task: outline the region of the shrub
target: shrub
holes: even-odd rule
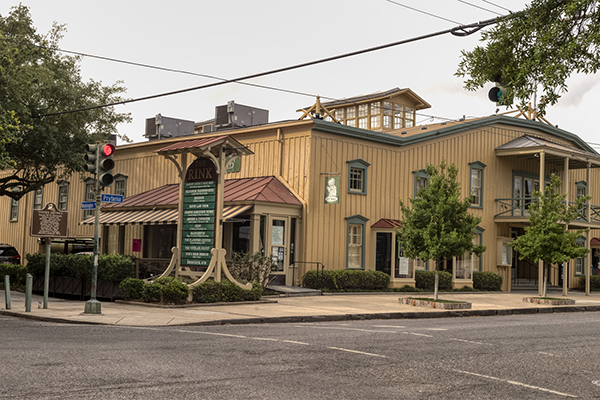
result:
[[[24,286],[26,281],[27,267],[19,264],[0,264],[0,287],[4,289],[5,279],[5,275],[9,275],[11,288],[21,287]]]
[[[70,277],[86,279],[91,279],[93,260],[93,255],[83,255],[52,253],[50,257],[50,276],[55,277]],[[98,279],[119,282],[126,278],[133,277],[135,273],[135,265],[131,257],[117,254],[108,254],[106,255],[100,255],[98,261]],[[27,263],[27,271],[34,276],[44,276],[46,261],[46,253],[34,253],[32,254],[26,254]]]
[[[253,282],[251,290],[246,290],[241,288],[234,283],[228,280],[223,280],[220,282],[216,282],[213,280],[209,280],[193,288],[193,301],[199,303],[231,302],[244,301],[258,301],[262,296],[262,285],[257,282]]]
[[[140,299],[142,298],[142,293],[144,289],[145,283],[142,279],[127,278],[120,282],[119,286],[124,298],[129,300]]]
[[[229,267],[229,269],[233,277],[238,281],[257,282],[261,283],[262,287],[266,287],[270,281],[269,277],[273,265],[273,261],[271,255],[263,255],[259,252],[253,253],[234,252],[232,261]]]
[[[503,278],[501,275],[491,272],[473,272],[473,285],[474,289],[486,291],[500,291],[503,282]]]
[[[142,291],[141,296],[142,300],[146,302],[160,302],[162,297],[162,285],[155,283],[151,283],[149,284],[145,284]]]
[[[430,290],[434,290],[435,275],[435,271],[428,271],[417,270],[415,273],[415,286],[419,289]],[[452,288],[452,274],[446,271],[439,271],[438,274],[439,278],[438,285],[438,290],[447,290]]]
[[[317,273],[317,271],[309,271],[302,277],[302,285],[307,288],[331,290],[333,291],[354,290],[381,290],[386,289],[390,281],[390,276],[380,271],[364,270],[329,270]]]
[[[590,277],[590,289],[593,290],[600,290],[600,276],[594,275]],[[580,276],[579,279],[579,288],[585,288],[585,276]]]
[[[161,296],[162,302],[169,304],[182,304],[186,302],[189,294],[189,287],[185,283],[180,280],[173,277],[166,277],[162,278],[159,278],[150,285],[156,285],[160,286],[161,290]]]

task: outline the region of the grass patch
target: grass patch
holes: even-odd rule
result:
[[[443,300],[441,299],[435,300],[432,298],[418,298],[410,297],[408,298],[414,300],[427,301],[439,303],[466,303],[463,301],[459,301]]]
[[[550,300],[561,301],[565,300],[569,300],[571,299],[561,298],[543,297],[532,297],[533,299]]]

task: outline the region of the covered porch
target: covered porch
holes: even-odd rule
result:
[[[494,217],[494,222],[510,227],[512,240],[516,237],[528,223],[529,214],[528,209],[533,200],[535,190],[543,193],[550,180],[552,173],[562,180],[561,192],[566,193],[569,204],[575,204],[573,200],[589,194],[594,183],[591,178],[591,169],[600,166],[600,156],[590,147],[583,149],[570,146],[531,135],[524,135],[494,149],[497,156],[512,167],[511,197],[495,198],[496,210]],[[568,227],[574,229],[600,229],[600,205],[594,205],[591,200],[580,209],[577,218],[569,222]],[[567,294],[568,282],[576,277],[573,269],[564,272],[558,265],[553,274],[554,280],[563,286],[563,295]],[[586,295],[590,292],[591,256],[578,260],[573,260],[569,264],[572,268],[578,262],[582,264],[580,268],[586,282],[585,287]],[[592,235],[589,231],[580,244],[591,250]],[[538,283],[543,281],[543,270],[541,263],[536,268]],[[512,275],[516,272],[514,266],[516,254],[512,258]],[[542,294],[542,286],[538,284],[539,294]]]
[[[224,207],[221,222],[223,229],[222,246],[227,251],[226,258],[230,261],[234,252],[258,252],[272,255],[274,265],[273,276],[277,282],[290,285],[299,280],[294,265],[294,257],[299,245],[297,232],[301,223],[302,203],[276,177],[266,177],[226,180],[224,190]],[[102,206],[100,216],[102,252],[132,255],[136,252],[137,275],[142,278],[158,275],[165,271],[171,259],[171,249],[177,246],[179,191],[179,184],[166,185],[126,198],[123,203]],[[80,225],[94,225],[94,217],[81,221]]]

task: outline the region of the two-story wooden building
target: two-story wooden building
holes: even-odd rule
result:
[[[576,135],[541,122],[500,115],[415,127],[415,112],[430,106],[410,89],[393,89],[389,91],[322,104],[332,113],[306,119],[276,122],[232,129],[206,128],[214,119],[198,125],[194,135],[117,146],[115,182],[108,192],[125,194],[124,204],[104,206],[102,210],[101,251],[129,254],[142,259],[169,260],[171,247],[177,244],[178,177],[176,167],[159,151],[170,145],[191,140],[231,137],[254,153],[231,163],[232,168],[226,176],[223,244],[230,255],[232,251],[259,251],[274,256],[279,283],[299,285],[302,274],[320,264],[327,269],[362,269],[381,270],[391,275],[393,286],[414,285],[414,270],[431,268],[433,261],[404,259],[395,239],[395,228],[401,229],[400,197],[406,202],[427,179],[424,170],[427,164],[439,164],[442,158],[458,166],[463,197],[473,193],[472,213],[483,218],[472,239],[488,248],[480,258],[469,254],[444,262],[445,268],[453,272],[454,287],[471,286],[473,271],[491,271],[504,275],[504,290],[510,290],[511,285],[538,281],[538,266],[527,260],[520,261],[507,244],[522,232],[527,223],[527,208],[533,192],[554,173],[560,177],[571,201],[584,193],[593,197],[582,217],[569,226],[591,228],[589,235],[581,239],[581,244],[593,250],[588,257],[570,262],[568,285],[573,288],[588,270],[597,275],[600,229],[599,207],[592,204],[600,198],[599,175],[594,167],[600,165],[600,156]],[[21,254],[38,251],[37,241],[28,234],[32,209],[50,201],[69,211],[71,240],[93,237],[89,212],[80,210],[81,201],[89,198],[93,180],[74,175],[69,182],[56,182],[16,202],[0,198],[0,241],[14,244]],[[551,283],[558,285],[562,278],[558,267],[552,270]]]

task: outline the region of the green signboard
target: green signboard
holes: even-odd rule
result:
[[[212,257],[211,250],[214,246],[217,193],[217,174],[215,165],[210,158],[197,158],[188,168],[184,182],[183,214],[182,232],[182,244],[181,263],[182,267],[189,267],[195,270],[205,270],[210,263]]]

